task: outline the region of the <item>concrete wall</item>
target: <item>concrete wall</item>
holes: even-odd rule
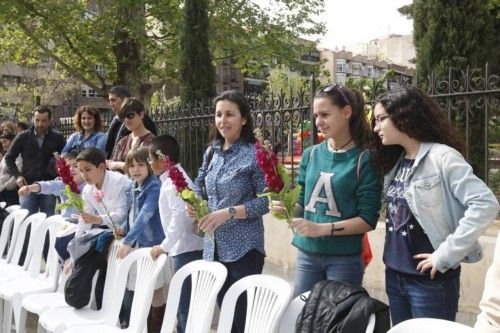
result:
[[[478,306],[484,286],[484,279],[486,272],[492,261],[497,229],[495,225],[484,235],[479,240],[484,250],[484,260],[474,264],[462,264],[461,284],[459,310],[456,321],[472,326],[479,311]],[[265,233],[266,264],[274,266],[273,273],[293,281],[293,276],[297,251],[291,244],[292,232],[287,226],[286,222],[275,219],[269,214],[264,217]],[[385,280],[384,273],[385,267],[382,261],[383,246],[385,235],[385,227],[383,223],[379,223],[376,229],[369,233],[374,258],[366,270],[363,285],[368,291],[372,297],[379,299],[387,303],[387,297],[385,293]]]

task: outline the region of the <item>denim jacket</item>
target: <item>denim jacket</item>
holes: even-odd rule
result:
[[[125,223],[123,227],[127,233],[121,243],[131,246],[135,245],[136,241],[139,247],[147,247],[160,244],[165,237],[161,223],[159,211],[159,198],[161,183],[157,177],[150,175],[144,180],[141,186],[136,187],[136,181],[130,185],[127,191],[127,207],[131,208],[134,199],[133,212],[133,216],[134,222],[129,229],[129,223]]]
[[[467,163],[459,152],[448,146],[436,143],[421,143],[412,168],[404,186],[404,196],[407,201],[412,213],[420,224],[427,235],[434,249],[432,256],[432,262],[441,273],[449,269],[458,267],[460,262],[478,262],[482,257],[482,250],[477,240],[483,232],[497,216],[499,211],[499,203],[495,196],[485,183],[473,174],[472,167]],[[397,171],[399,160],[392,170],[384,177],[384,194]]]

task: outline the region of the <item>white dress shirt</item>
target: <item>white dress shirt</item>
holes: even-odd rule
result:
[[[86,184],[81,195],[85,202],[84,207],[84,212],[96,215],[101,217],[103,225],[107,225],[112,230],[112,225],[111,218],[119,228],[126,221],[127,215],[127,198],[126,191],[132,181],[125,176],[117,172],[106,170],[102,187],[103,199],[100,203],[95,200],[94,193],[98,190],[95,185]],[[91,230],[92,224],[86,223],[80,219],[76,231],[76,235],[78,235]]]
[[[173,256],[184,253],[203,249],[203,238],[195,235],[193,225],[194,221],[189,217],[186,214],[184,201],[178,196],[175,186],[166,171],[159,178],[162,182],[159,199],[159,209],[161,221],[165,234],[165,238],[161,245],[162,250]],[[189,187],[192,189],[194,188],[192,181],[180,165],[180,164],[175,165],[184,175]]]

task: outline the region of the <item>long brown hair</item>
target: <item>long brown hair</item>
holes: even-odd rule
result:
[[[370,128],[364,110],[364,99],[361,92],[355,89],[351,89],[340,85],[329,85],[319,89],[316,93],[314,98],[328,98],[331,104],[336,105],[342,108],[346,106],[350,106],[352,110],[351,116],[349,120],[349,131],[352,138],[357,144],[363,148],[367,148],[369,145]]]
[[[416,87],[407,86],[385,93],[378,97],[376,104],[383,106],[390,119],[394,125],[399,131],[420,142],[428,142],[445,144],[457,150],[462,153],[464,152],[464,145],[457,130],[453,124],[445,117],[445,113],[435,101]],[[382,145],[380,138],[376,135],[372,135],[373,162],[376,172],[380,175],[384,175],[392,169],[400,156],[404,149],[399,145],[392,145],[386,146]],[[372,117],[372,128],[375,128],[375,119]]]

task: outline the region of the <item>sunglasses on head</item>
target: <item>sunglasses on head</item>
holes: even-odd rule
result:
[[[350,105],[349,99],[347,96],[347,94],[344,87],[342,85],[338,84],[331,84],[326,86],[319,91],[323,92],[327,92],[326,93],[330,92],[334,92],[339,93],[345,103]]]
[[[120,118],[122,119],[120,120],[124,120],[126,118],[130,120],[134,118],[136,114],[136,113],[132,111],[127,113],[126,114],[121,116]]]

